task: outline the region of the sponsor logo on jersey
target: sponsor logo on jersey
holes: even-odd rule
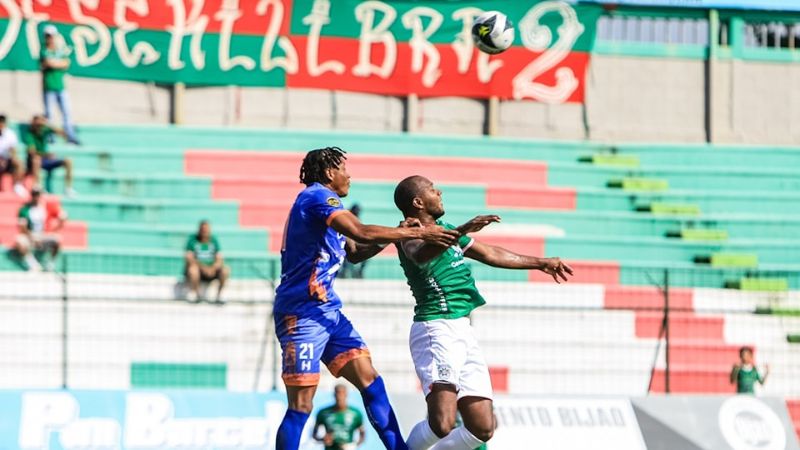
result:
[[[326,201],[329,205],[330,206],[335,207],[339,207],[341,204],[340,200],[334,197],[328,197]]]

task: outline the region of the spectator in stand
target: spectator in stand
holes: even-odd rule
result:
[[[766,364],[763,377],[758,371],[755,365],[753,351],[751,347],[745,346],[740,348],[739,352],[740,358],[740,362],[734,365],[730,377],[731,384],[736,384],[738,394],[755,394],[754,386],[757,382],[764,386],[770,372],[770,366]]]
[[[2,179],[3,175],[8,174],[12,175],[14,192],[21,197],[28,197],[27,189],[23,186],[24,170],[22,165],[17,157],[16,150],[18,143],[18,139],[16,133],[7,126],[5,115],[0,115],[0,190],[2,190]]]
[[[220,246],[217,240],[211,233],[211,227],[207,220],[200,221],[198,232],[190,237],[187,243],[185,257],[186,262],[185,273],[186,279],[190,286],[189,301],[195,302],[200,299],[200,282],[218,281],[217,295],[214,304],[223,304],[221,295],[226,281],[230,274],[230,269],[224,264]]]
[[[340,278],[354,278],[359,279],[363,278],[364,269],[367,262],[366,260],[359,263],[352,263],[345,258],[340,273]],[[355,217],[360,217],[361,206],[356,203],[349,210]]]
[[[347,387],[342,384],[337,384],[334,391],[335,395],[335,404],[320,410],[317,415],[316,423],[314,427],[314,438],[318,441],[323,443],[325,450],[351,450],[361,446],[365,439],[365,431],[363,417],[360,411],[348,405],[347,398]],[[358,431],[358,440],[354,434]]]
[[[43,96],[45,112],[45,116],[48,120],[52,119],[53,102],[57,102],[62,115],[64,129],[67,141],[76,145],[80,144],[76,136],[72,122],[69,98],[65,89],[64,77],[70,65],[70,56],[71,51],[64,43],[56,27],[52,25],[46,25],[43,31],[45,44],[41,51],[40,58],[40,68],[42,75]]]
[[[52,170],[63,166],[66,172],[65,177],[65,195],[70,198],[77,193],[72,187],[73,164],[69,158],[59,158],[48,150],[49,142],[53,135],[57,135],[67,138],[65,132],[57,128],[49,126],[45,117],[40,115],[35,115],[23,136],[23,141],[27,150],[28,173],[32,175],[36,184],[40,182],[40,173],[42,169],[47,172],[45,184],[46,190],[52,193]]]
[[[49,252],[49,259],[44,260],[44,269],[51,272],[54,268],[55,261],[60,249],[61,239],[57,233],[63,226],[67,215],[55,204],[49,205],[43,200],[40,188],[34,187],[31,192],[31,199],[20,208],[18,215],[19,234],[17,237],[14,249],[19,256],[24,267],[30,271],[42,271],[42,266],[36,257],[36,252],[44,252],[44,258]]]

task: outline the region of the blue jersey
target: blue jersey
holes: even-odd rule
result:
[[[299,194],[292,207],[284,233],[284,243],[281,253],[281,261],[282,265],[281,280],[276,292],[275,311],[282,313],[302,314],[316,311],[330,311],[340,309],[342,304],[340,299],[333,290],[333,281],[345,258],[345,238],[329,226],[333,218],[344,211],[340,197],[334,192],[319,183],[314,183]]]

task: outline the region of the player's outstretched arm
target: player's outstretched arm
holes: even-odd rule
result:
[[[371,258],[381,252],[386,246],[386,244],[365,244],[359,243],[352,239],[346,237],[346,257],[348,261],[354,264],[358,264]]]
[[[540,270],[552,276],[557,283],[568,280],[567,275],[573,275],[573,269],[558,258],[540,258],[532,256],[518,254],[504,248],[480,243],[475,240],[465,253],[465,256],[479,261],[491,266],[510,269],[517,269]]]
[[[455,244],[460,234],[454,230],[448,230],[440,226],[418,227],[409,227],[405,226],[395,227],[389,227],[363,224],[357,217],[348,211],[343,212],[335,215],[329,225],[343,235],[361,244],[385,244],[414,239],[421,239],[427,242],[432,242],[446,247]]]

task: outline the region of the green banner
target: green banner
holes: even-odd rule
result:
[[[0,70],[37,70],[43,27],[50,22],[57,26],[64,45],[71,49],[71,74],[77,76],[168,83],[183,82],[189,85],[221,85],[303,87],[397,95],[488,97],[527,99],[556,103],[583,101],[583,81],[601,7],[596,5],[574,5],[561,1],[523,1],[503,0],[378,1],[336,0],[335,5],[328,0],[130,0],[126,2],[99,0],[94,10],[77,0],[52,0],[50,6],[24,0],[0,1]],[[516,27],[514,47],[493,57],[476,51],[469,33],[474,18],[485,10],[498,10],[508,15]]]

